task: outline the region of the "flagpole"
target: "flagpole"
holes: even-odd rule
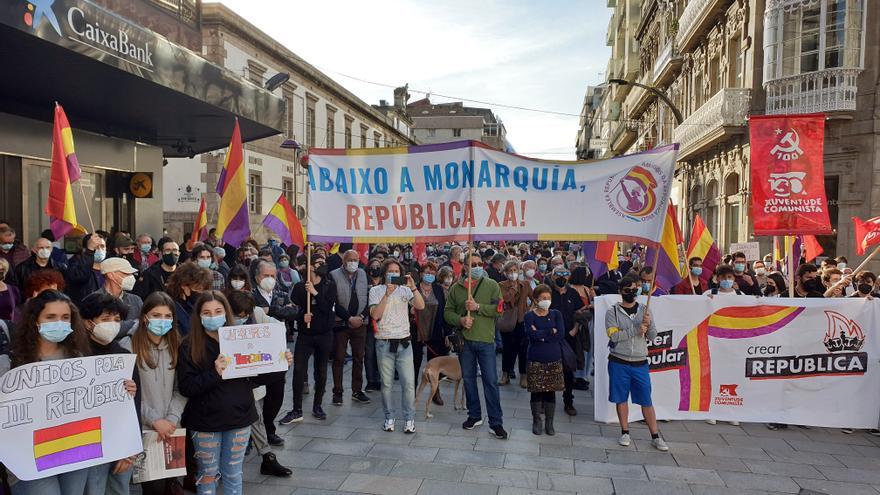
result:
[[[788,265],[789,294],[789,297],[793,298],[795,297],[794,276],[794,265],[793,260],[794,256],[793,249],[793,236],[788,236],[788,234],[785,238],[785,250],[788,255],[787,265]]]
[[[311,259],[312,243],[306,243],[307,267],[306,266],[307,274],[307,280],[310,284],[312,282],[311,271],[312,270]],[[306,314],[311,314],[311,292],[307,288],[306,293]],[[306,323],[306,327],[310,329],[311,328],[310,321]]]
[[[84,204],[91,227],[91,232],[94,233],[96,229],[95,228],[88,204],[88,199],[84,192],[84,188],[82,184],[82,179],[78,181],[82,197],[83,197]]]
[[[868,262],[872,260],[880,251],[880,244],[868,255],[868,257],[864,259],[852,273],[855,274],[862,270]]]
[[[648,308],[649,310],[652,295],[655,289],[655,284],[657,272],[657,265],[659,261],[659,256],[661,245],[660,247],[659,242],[655,249],[654,257],[652,265],[652,277],[649,292],[647,296],[646,307],[646,312]]]

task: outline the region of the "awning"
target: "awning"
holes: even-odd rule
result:
[[[239,120],[243,141],[250,141],[281,133],[285,105],[282,99],[154,33],[85,0],[56,0],[52,2],[4,2],[0,9],[0,65],[7,68],[0,80],[0,111],[49,122],[53,119],[54,101],[62,104],[73,127],[115,137],[162,147],[166,157],[183,157],[227,147],[236,116]]]

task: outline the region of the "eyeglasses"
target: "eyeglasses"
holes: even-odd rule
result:
[[[638,289],[624,288],[626,289],[621,289],[621,293],[624,294],[636,294],[638,291]]]
[[[567,277],[571,275],[572,274],[568,271],[558,271],[554,272],[554,275],[558,277]]]

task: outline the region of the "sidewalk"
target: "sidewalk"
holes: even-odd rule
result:
[[[316,421],[307,411],[304,423],[294,426],[279,426],[278,434],[286,439],[285,447],[275,449],[281,463],[295,470],[290,479],[261,476],[259,458],[252,454],[244,468],[246,495],[314,495],[362,493],[381,495],[548,495],[557,494],[747,495],[790,493],[818,493],[838,495],[880,494],[880,439],[861,432],[848,436],[836,430],[813,428],[770,431],[762,424],[744,424],[739,428],[720,422],[715,426],[696,421],[661,423],[661,430],[671,449],[663,454],[650,447],[650,435],[642,422],[631,426],[633,445],[626,449],[618,445],[619,428],[593,422],[592,393],[575,391],[578,415],[570,418],[562,411],[559,393],[555,436],[532,435],[528,392],[513,384],[501,388],[505,427],[510,433],[509,441],[498,440],[489,435],[487,423],[470,432],[460,428],[466,413],[452,410],[452,383],[440,384],[445,407],[432,406],[433,419],[424,421],[424,402],[427,392],[417,399],[417,434],[403,435],[401,421],[394,433],[383,432],[380,394],[371,392],[371,405],[352,404],[348,393],[343,407],[331,406],[330,385],[323,401],[328,420]],[[289,378],[287,396],[282,415],[289,409],[291,395]],[[304,397],[304,409],[308,409],[312,396]]]

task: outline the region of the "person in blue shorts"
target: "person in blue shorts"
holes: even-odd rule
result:
[[[620,446],[628,446],[632,443],[628,428],[628,402],[631,394],[633,403],[640,405],[651,434],[653,447],[664,452],[670,449],[660,435],[651,396],[651,384],[649,371],[647,342],[657,336],[657,331],[647,307],[640,306],[636,299],[640,292],[640,279],[634,274],[629,274],[620,281],[619,288],[622,301],[611,308],[605,315],[605,326],[609,341],[609,401],[616,404],[616,409],[621,428]]]

